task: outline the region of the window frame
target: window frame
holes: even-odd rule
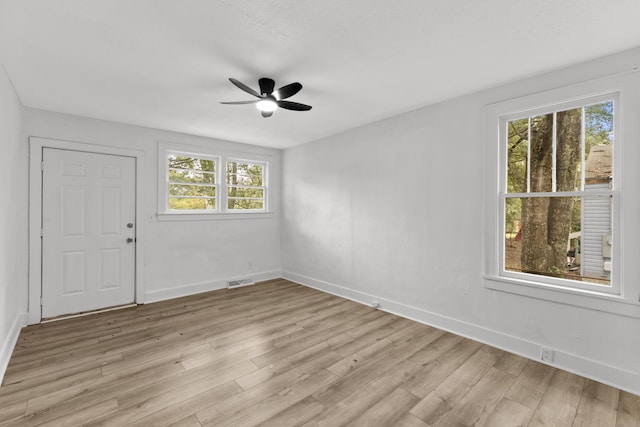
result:
[[[148,218],[153,221],[154,217],[159,221],[241,219],[272,217],[274,213],[269,210],[270,190],[269,171],[271,156],[257,153],[246,153],[221,149],[213,150],[206,147],[159,141],[158,146],[158,194],[156,215]],[[169,209],[169,170],[168,157],[173,153],[181,156],[198,158],[215,161],[216,209],[181,210],[181,209]],[[227,199],[228,187],[226,183],[226,170],[227,162],[239,160],[246,163],[259,164],[263,167],[264,209],[227,209]]]
[[[621,182],[619,171],[618,141],[620,133],[620,91],[553,103],[543,106],[500,115],[498,136],[499,140],[499,219],[498,227],[499,261],[499,275],[503,277],[529,281],[544,286],[566,287],[598,293],[620,295],[620,265],[618,244],[620,233],[619,201],[621,192],[617,190]],[[612,252],[612,268],[609,286],[543,275],[513,271],[505,269],[505,239],[506,231],[505,204],[507,198],[562,197],[582,197],[610,196],[612,200],[611,219],[613,241]],[[607,101],[612,101],[614,114],[613,119],[614,148],[613,153],[613,187],[608,190],[594,190],[587,192],[584,187],[584,172],[585,159],[581,158],[581,191],[560,191],[556,190],[555,167],[555,157],[553,164],[553,187],[551,192],[541,192],[509,193],[507,189],[508,160],[507,151],[508,132],[507,126],[510,121],[553,113],[564,111],[601,103]]]
[[[484,105],[484,148],[483,253],[482,259],[483,271],[482,285],[488,290],[495,291],[627,316],[640,318],[640,268],[634,261],[640,251],[640,241],[633,236],[640,235],[640,225],[636,219],[640,203],[640,173],[633,165],[640,157],[640,145],[633,143],[640,140],[640,127],[636,123],[636,118],[640,113],[640,74],[637,68],[630,67],[627,71],[580,82],[497,101]],[[614,206],[617,235],[611,235],[616,243],[612,255],[615,260],[612,277],[620,288],[617,294],[570,287],[542,281],[537,277],[504,275],[500,271],[501,224],[505,221],[499,198],[502,180],[506,178],[506,169],[501,163],[499,137],[501,116],[515,115],[537,110],[561,109],[565,105],[603,96],[610,96],[615,93],[620,94],[617,115],[619,131],[615,136],[614,165],[616,201]]]

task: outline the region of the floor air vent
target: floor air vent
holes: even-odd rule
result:
[[[252,278],[244,278],[246,279],[232,280],[228,281],[228,288],[232,288],[244,286],[252,285],[255,283]]]

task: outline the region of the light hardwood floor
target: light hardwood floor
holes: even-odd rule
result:
[[[0,391],[0,425],[12,425],[211,426],[291,425],[316,426],[555,426],[640,426],[640,400],[638,396],[424,325],[283,280],[275,280],[244,288],[218,291],[157,303],[28,327],[22,330]]]

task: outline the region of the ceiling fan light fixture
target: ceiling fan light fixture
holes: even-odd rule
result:
[[[257,102],[256,105],[259,111],[266,112],[271,112],[275,111],[278,107],[278,105],[275,100],[267,98],[264,98]]]
[[[286,100],[299,92],[303,86],[298,81],[284,86],[274,91],[275,84],[274,80],[269,78],[263,78],[259,79],[260,93],[234,78],[229,78],[230,82],[243,91],[259,99],[257,100],[226,102],[220,102],[223,104],[234,104],[238,105],[249,104],[255,104],[264,119],[272,116],[274,111],[280,108],[293,111],[307,111],[313,108],[309,105],[303,104]]]

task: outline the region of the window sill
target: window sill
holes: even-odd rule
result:
[[[159,222],[180,221],[204,221],[227,220],[265,219],[273,218],[275,212],[245,212],[243,213],[160,213],[156,214],[156,217]]]
[[[595,292],[561,287],[522,280],[497,276],[484,276],[484,286],[489,289],[548,301],[580,307],[592,310],[601,311],[634,318],[640,318],[640,303],[636,301],[616,295]]]

